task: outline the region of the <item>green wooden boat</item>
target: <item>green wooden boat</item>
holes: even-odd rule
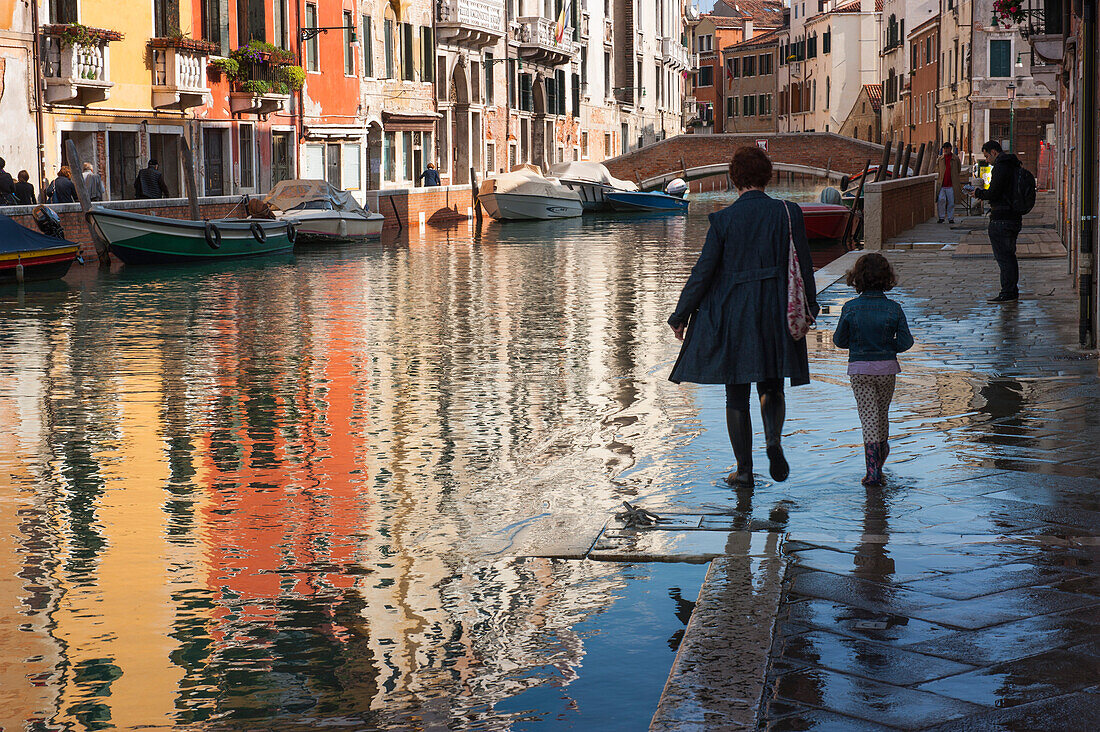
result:
[[[109,245],[111,253],[127,264],[160,264],[220,260],[276,254],[291,251],[296,234],[294,222],[260,219],[184,220],[95,207],[87,215]]]

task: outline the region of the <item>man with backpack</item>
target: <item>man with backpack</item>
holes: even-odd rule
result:
[[[982,145],[982,151],[987,161],[993,165],[988,189],[976,189],[973,194],[979,199],[989,201],[991,210],[988,234],[994,257],[1000,269],[1000,293],[987,300],[992,303],[1006,303],[1018,300],[1019,269],[1016,254],[1017,239],[1022,228],[1022,217],[1031,210],[1035,201],[1035,180],[1033,175],[1022,167],[1020,160],[1013,154],[1005,153],[998,142],[991,140]]]

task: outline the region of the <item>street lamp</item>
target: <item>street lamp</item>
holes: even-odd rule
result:
[[[1009,142],[1009,153],[1015,153],[1015,117],[1014,104],[1016,96],[1016,87],[1014,83],[1009,82],[1006,88],[1010,104],[1010,119]]]

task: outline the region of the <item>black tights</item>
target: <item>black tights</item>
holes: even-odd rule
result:
[[[752,470],[752,430],[749,409],[749,384],[726,384],[726,411],[728,432],[736,461],[738,474],[750,475]],[[770,447],[779,446],[785,417],[785,403],[782,379],[773,379],[757,383],[757,389],[760,400],[762,421],[764,428],[766,445]]]

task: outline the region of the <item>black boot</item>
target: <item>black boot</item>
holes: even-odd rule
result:
[[[786,460],[781,445],[782,429],[785,419],[785,398],[782,389],[764,391],[760,396],[761,411],[765,435],[767,454],[770,462],[769,471],[772,478],[777,481],[785,481],[789,475],[789,465]]]
[[[727,407],[726,412],[728,434],[737,464],[737,471],[727,476],[727,483],[733,486],[749,487],[753,486],[752,459],[752,429],[749,411]]]

